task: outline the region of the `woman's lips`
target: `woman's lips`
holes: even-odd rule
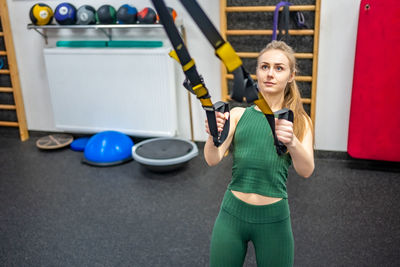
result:
[[[271,82],[265,82],[264,84],[267,86],[272,86],[276,84],[272,82]]]

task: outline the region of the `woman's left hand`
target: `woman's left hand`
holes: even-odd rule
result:
[[[283,119],[279,119],[275,118],[275,130],[278,140],[280,141],[288,147],[292,146],[294,139],[293,127],[293,123],[287,120]]]

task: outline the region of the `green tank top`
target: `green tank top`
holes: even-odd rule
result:
[[[232,180],[227,189],[248,193],[255,193],[266,196],[283,198],[287,198],[286,181],[287,181],[288,169],[291,164],[291,158],[289,153],[279,156],[276,152],[272,131],[263,113],[257,110],[254,106],[246,108],[237,125],[233,141],[233,157]]]

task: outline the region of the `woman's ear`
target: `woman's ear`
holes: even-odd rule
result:
[[[292,83],[295,77],[296,72],[294,70],[290,75],[288,82],[288,83]]]

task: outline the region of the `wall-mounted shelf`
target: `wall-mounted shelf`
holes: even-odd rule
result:
[[[108,37],[111,42],[112,38],[112,30],[115,29],[163,29],[163,25],[156,23],[158,24],[111,24],[105,25],[107,24],[83,25],[59,25],[54,24],[39,26],[32,24],[28,24],[27,27],[28,29],[32,29],[39,33],[45,40],[47,45],[48,41],[47,30],[73,29],[85,29],[100,30]],[[177,20],[176,25],[180,33],[184,35],[184,29],[183,25],[182,20]]]

